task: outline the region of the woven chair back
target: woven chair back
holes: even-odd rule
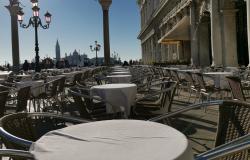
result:
[[[17,113],[15,114],[8,115],[0,119],[0,125],[4,130],[13,135],[20,138],[31,141],[35,141],[48,132],[54,130],[63,128],[71,125],[83,123],[74,119],[55,115],[51,115],[48,113]],[[26,150],[30,148],[25,148],[21,145],[14,143],[8,139],[5,139],[5,137],[2,137],[1,141],[2,140],[7,148],[12,149],[17,149]]]
[[[192,73],[190,72],[185,72],[185,79],[190,85],[195,86],[195,82],[192,76]]]
[[[226,78],[228,82],[230,88],[234,99],[236,99],[244,101],[246,100],[244,95],[241,83],[241,79],[239,77],[233,76],[227,76]]]
[[[80,96],[74,93],[78,93],[82,94],[82,93],[79,89],[75,88],[71,88],[70,90],[74,92],[70,92],[73,98],[77,108],[79,112],[81,117],[89,119],[87,118],[90,118],[90,114],[87,111],[87,103],[85,99],[84,99]]]
[[[161,89],[165,90],[169,89],[168,91],[164,92],[163,92],[162,96],[161,105],[161,109],[163,112],[164,113],[171,112],[171,108],[175,93],[176,89],[177,82],[173,82],[172,81],[165,83],[163,88]]]
[[[242,101],[224,101],[224,102],[219,108],[219,118],[217,134],[215,143],[215,147],[225,144],[242,136],[246,135],[250,133],[250,103],[249,103]],[[232,156],[230,156],[225,159],[234,160],[245,159],[244,157],[248,156],[247,155],[247,151],[244,151]]]
[[[4,91],[0,92],[0,117],[4,116],[5,110],[5,105],[8,97],[9,91]]]
[[[73,80],[73,85],[76,85],[76,81],[77,82],[81,81],[82,73],[78,73],[74,75]]]
[[[26,111],[27,109],[27,101],[29,100],[30,96],[31,87],[29,86],[21,88],[20,88],[17,94],[17,101],[16,112]]]
[[[63,78],[60,78],[58,89],[59,93],[65,92],[64,91],[65,85],[66,77],[61,77]]]
[[[195,77],[197,81],[200,88],[201,89],[207,90],[206,89],[206,87],[204,79],[202,74],[200,73],[195,73]]]
[[[51,82],[51,87],[50,85],[51,89],[50,87],[51,93],[51,95],[49,96],[54,97],[56,96],[58,92],[58,88],[60,83],[60,79],[56,79],[58,80],[55,80]]]
[[[179,83],[180,83],[180,79],[178,74],[177,71],[173,70],[171,72],[172,78],[173,80]]]

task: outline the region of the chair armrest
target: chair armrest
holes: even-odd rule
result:
[[[217,159],[228,156],[241,151],[250,149],[250,134],[248,134],[228,143],[217,147],[211,150],[201,154],[196,157],[196,160],[216,159]]]
[[[6,139],[12,143],[14,143],[21,146],[28,148],[30,148],[30,147],[32,143],[32,141],[29,141],[15,136],[11,134],[6,131],[1,127],[0,128],[0,137],[1,137],[5,139]]]
[[[161,115],[150,119],[147,121],[150,121],[157,122],[167,118],[169,118],[182,113],[195,109],[203,107],[213,106],[215,105],[219,105],[223,104],[223,100],[215,100],[217,101],[212,101],[206,102],[190,105],[186,107],[183,109],[178,110],[174,112],[171,112],[164,114]]]

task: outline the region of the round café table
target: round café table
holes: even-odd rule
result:
[[[130,83],[132,76],[130,75],[109,75],[111,76],[107,76],[108,81],[112,83]]]
[[[192,152],[187,139],[182,133],[171,127],[158,123],[146,121],[132,120],[110,120],[108,121],[102,121],[86,123],[72,126],[58,130],[52,131],[43,136],[31,146],[30,151],[34,155],[36,160],[68,160],[72,159],[93,160],[192,160],[193,158]]]
[[[91,87],[90,92],[91,95],[94,96],[98,96],[115,106],[112,107],[112,106],[108,104],[106,105],[106,109],[107,113],[112,113],[121,111],[125,110],[125,113],[128,117],[130,114],[131,105],[134,103],[136,96],[137,90],[137,86],[134,84],[121,83],[119,84],[108,84],[95,86]],[[116,109],[117,110],[113,110],[113,107],[119,107],[114,109]]]

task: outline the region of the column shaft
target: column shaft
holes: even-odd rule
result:
[[[248,28],[247,26],[248,30],[248,47],[249,61],[248,67],[250,67],[250,0],[246,0],[247,10],[247,22]]]
[[[104,53],[105,65],[108,65],[106,66],[110,65],[110,46],[109,31],[109,10],[103,10],[103,30],[104,34],[103,32],[104,36]]]
[[[222,56],[223,58],[222,51],[222,47],[221,30],[221,24],[220,26],[221,19],[219,11],[220,10],[218,0],[211,0],[211,33],[211,37],[212,55],[212,66],[221,66],[223,65]]]

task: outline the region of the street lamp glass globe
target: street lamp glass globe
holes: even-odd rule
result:
[[[35,17],[39,17],[39,12],[40,8],[36,6],[35,6],[32,8],[33,12],[33,16]]]
[[[32,5],[33,7],[38,6],[38,0],[31,0]]]
[[[21,24],[22,23],[24,14],[25,13],[21,10],[19,10],[17,14],[18,20]]]
[[[45,16],[45,20],[47,24],[50,24],[51,22],[51,17],[52,15],[47,11],[45,15],[43,16]]]

